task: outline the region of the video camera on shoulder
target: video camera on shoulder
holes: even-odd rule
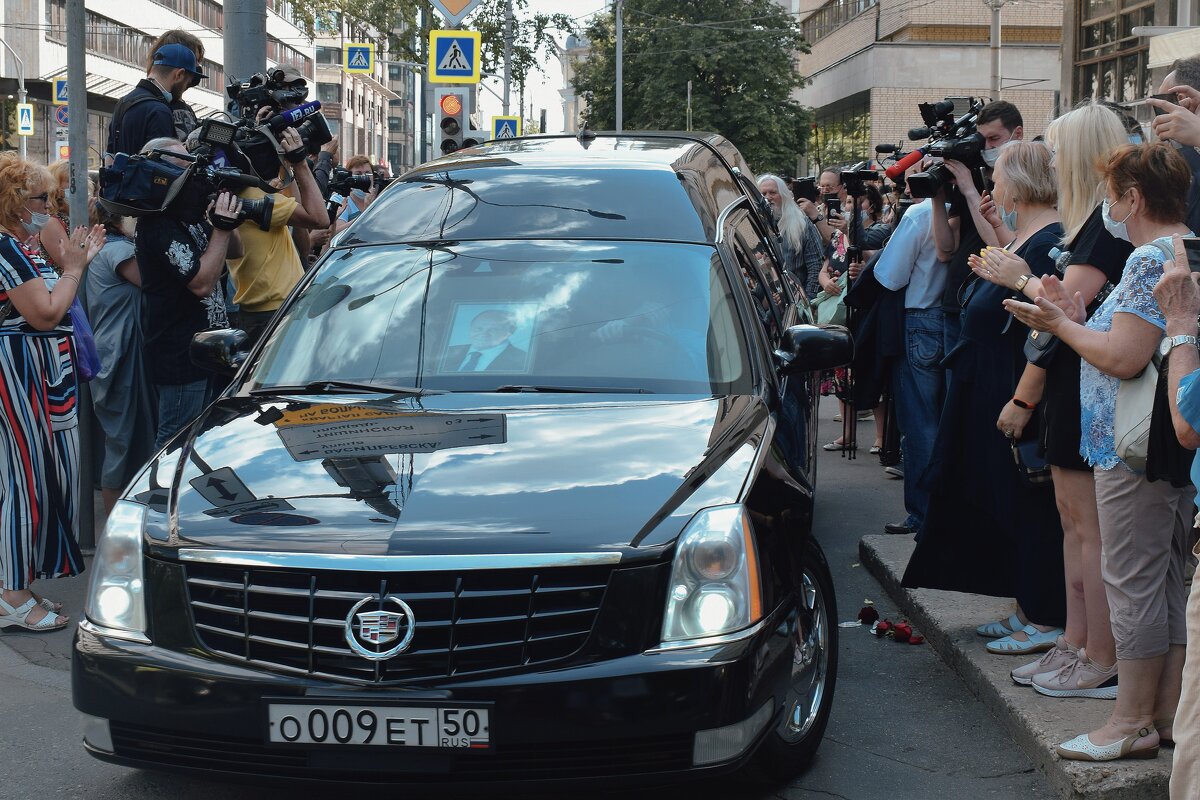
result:
[[[820,192],[817,183],[817,176],[806,176],[794,179],[792,186],[792,193],[795,200],[805,199],[811,202],[816,203],[820,202]]]
[[[908,130],[908,138],[912,141],[929,138],[929,144],[923,149],[926,155],[940,160],[949,159],[961,162],[969,169],[973,170],[985,166],[981,155],[985,145],[984,137],[977,130],[978,117],[984,106],[984,100],[970,97],[967,112],[955,118],[955,102],[948,98],[936,103],[918,103],[924,126]],[[909,193],[915,198],[927,198],[935,196],[938,191],[953,180],[953,175],[945,165],[939,162],[931,166],[926,172],[916,173],[908,178]]]

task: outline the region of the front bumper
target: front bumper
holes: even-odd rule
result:
[[[95,757],[133,767],[260,778],[381,784],[463,784],[608,779],[640,780],[731,771],[749,759],[764,733],[777,722],[791,668],[789,624],[782,613],[740,641],[701,648],[647,653],[530,673],[407,688],[359,687],[282,675],[214,659],[197,652],[179,652],[113,638],[81,627],[73,651],[72,677],[74,705],[90,719],[84,744]],[[491,750],[486,752],[369,746],[273,745],[266,742],[267,698],[369,701],[374,704],[440,701],[491,704]],[[696,766],[696,734],[753,719],[744,750],[721,762]],[[102,735],[104,720],[110,737]]]

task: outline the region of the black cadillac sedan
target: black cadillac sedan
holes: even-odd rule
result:
[[[716,135],[689,133],[530,138],[478,147],[424,165],[392,183],[301,282],[253,351],[240,331],[207,332],[192,343],[195,361],[238,374],[225,394],[148,465],[118,502],[99,544],[73,655],[73,703],[85,716],[85,748],[98,758],[133,767],[311,781],[438,785],[618,778],[634,782],[742,770],[749,778],[780,782],[804,768],[820,742],[830,711],[836,674],[836,614],[828,565],[813,537],[815,371],[848,362],[852,347],[845,329],[814,327],[802,290],[781,266],[774,233],[749,171],[734,147]]]

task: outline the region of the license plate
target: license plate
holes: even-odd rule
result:
[[[477,707],[435,707],[287,704],[272,703],[268,707],[268,741],[272,743],[306,745],[370,745],[485,750],[490,748],[489,709]]]

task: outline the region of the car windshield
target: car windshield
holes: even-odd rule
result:
[[[356,248],[331,255],[285,313],[252,370],[246,388],[298,387],[326,380],[473,392],[578,390],[723,395],[749,392],[750,377],[743,334],[718,253],[708,245],[579,241],[503,241],[417,247],[394,245]]]

